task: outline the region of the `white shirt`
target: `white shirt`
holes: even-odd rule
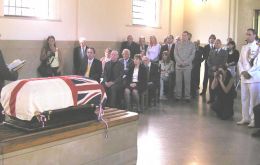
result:
[[[127,70],[127,64],[129,59],[124,59],[124,70]]]
[[[156,44],[158,45],[151,46],[149,45],[147,49],[146,56],[152,61],[158,61],[159,57],[160,50],[161,48],[160,44]]]
[[[85,55],[85,51],[86,47],[81,47],[81,58],[83,59]]]
[[[50,65],[52,68],[59,67],[59,60],[58,49],[56,49],[55,54],[56,55],[50,58],[49,62],[51,62]]]
[[[89,60],[91,59],[88,59],[88,65],[90,68],[93,62],[94,58],[93,59]]]
[[[136,68],[135,66],[133,73],[132,82],[134,82],[134,83],[138,82],[138,76],[139,68]]]
[[[240,74],[244,71],[247,71],[252,77],[249,79],[244,79],[243,75],[242,77],[241,75],[241,82],[246,83],[253,83],[260,82],[260,56],[259,58],[260,51],[259,46],[258,46],[256,41],[247,44],[242,47],[240,57],[238,63],[239,72]],[[252,66],[250,65],[249,60],[250,56],[251,58],[256,56],[256,57],[254,61],[254,65]],[[249,50],[251,53],[248,55]]]

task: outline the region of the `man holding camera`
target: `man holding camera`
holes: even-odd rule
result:
[[[217,70],[217,67],[221,65],[225,65],[227,60],[228,55],[226,50],[222,49],[222,44],[220,39],[216,39],[214,44],[215,48],[216,49],[211,49],[209,54],[208,61],[208,65],[209,71],[208,69],[209,81],[209,92],[210,98],[207,103],[213,103],[215,99],[215,95],[213,90],[211,88],[212,82],[214,78],[214,72],[218,71]]]
[[[256,31],[253,29],[248,29],[246,33],[246,38],[247,44],[243,46],[241,50],[241,54],[238,63],[239,71],[241,79],[241,91],[242,113],[242,120],[236,123],[239,125],[245,124],[249,124],[248,127],[254,127],[255,125],[254,117],[253,108],[260,103],[260,61],[259,56],[260,52],[260,48],[257,44],[256,39]]]

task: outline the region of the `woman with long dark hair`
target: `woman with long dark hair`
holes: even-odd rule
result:
[[[217,115],[220,119],[225,120],[231,118],[233,115],[233,109],[234,99],[236,95],[236,93],[234,85],[234,80],[232,76],[230,71],[227,69],[226,65],[221,65],[221,67],[220,65],[215,73],[214,71],[214,78],[211,87],[211,89],[215,91],[216,95],[216,99],[214,103],[212,104],[211,108],[215,111]]]
[[[234,78],[236,74],[236,68],[239,58],[239,52],[236,48],[236,45],[234,41],[229,41],[231,42],[228,42],[227,46],[228,56],[227,61],[228,69],[231,73]]]
[[[45,70],[47,71],[39,74],[44,77],[54,76],[58,76],[63,74],[63,63],[62,56],[60,51],[56,46],[55,37],[53,36],[48,36],[47,40],[46,41],[45,45],[42,50],[42,52],[40,58],[41,62],[45,64],[45,65],[49,67],[49,71]],[[46,68],[47,70],[47,67]]]

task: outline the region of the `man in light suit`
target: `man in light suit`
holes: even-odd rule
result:
[[[75,74],[79,74],[79,73],[83,59],[85,58],[85,56],[87,49],[88,48],[87,43],[85,38],[81,37],[80,39],[79,37],[79,45],[81,46],[79,46],[75,48],[74,47],[73,60],[74,68],[73,73]]]
[[[84,59],[81,66],[79,73],[84,76],[91,79],[96,80],[98,82],[100,82],[100,80],[102,73],[102,62],[95,58],[95,49],[91,47],[89,48],[88,48],[86,52],[87,56],[87,58],[84,58]]]
[[[242,113],[242,120],[236,123],[239,125],[243,124],[247,124],[249,123],[248,127],[254,127],[255,125],[253,109],[256,105],[260,104],[260,56],[259,58],[260,52],[260,48],[256,41],[256,31],[253,29],[248,29],[246,33],[247,43],[247,44],[243,46],[241,50],[241,54],[238,63],[239,71],[241,79],[241,91]]]
[[[18,75],[17,71],[11,71],[8,69],[2,54],[1,49],[0,51],[0,94],[5,82],[5,80],[8,80],[12,81],[17,80],[18,76]],[[2,122],[4,118],[4,115],[2,113],[3,108],[2,107],[1,102],[0,105],[0,122]]]
[[[190,92],[191,74],[192,66],[192,62],[195,56],[195,53],[196,51],[194,43],[190,42],[188,36],[189,32],[185,31],[182,34],[182,41],[177,44],[176,45],[174,51],[174,55],[176,62],[176,89],[176,97],[175,95],[176,101],[177,101],[181,99],[182,95],[182,90],[183,82],[184,80],[184,98],[186,102],[190,102],[191,97]]]
[[[209,85],[209,92],[210,98],[207,103],[213,103],[215,99],[215,94],[213,90],[211,89],[211,85],[213,81],[214,77],[214,72],[218,71],[217,70],[217,67],[221,65],[225,65],[227,61],[228,55],[227,51],[223,49],[222,48],[222,44],[220,39],[216,39],[214,44],[215,48],[216,49],[211,49],[209,53],[208,62],[207,60],[208,67]]]

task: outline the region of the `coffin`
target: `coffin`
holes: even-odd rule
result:
[[[37,78],[18,80],[7,85],[2,89],[1,96],[1,103],[4,109],[5,117],[5,124],[29,131],[34,131],[66,125],[91,120],[96,120],[97,116],[95,112],[96,108],[102,106],[103,101],[106,99],[106,95],[102,86],[97,82],[81,76],[58,76],[60,77]]]

